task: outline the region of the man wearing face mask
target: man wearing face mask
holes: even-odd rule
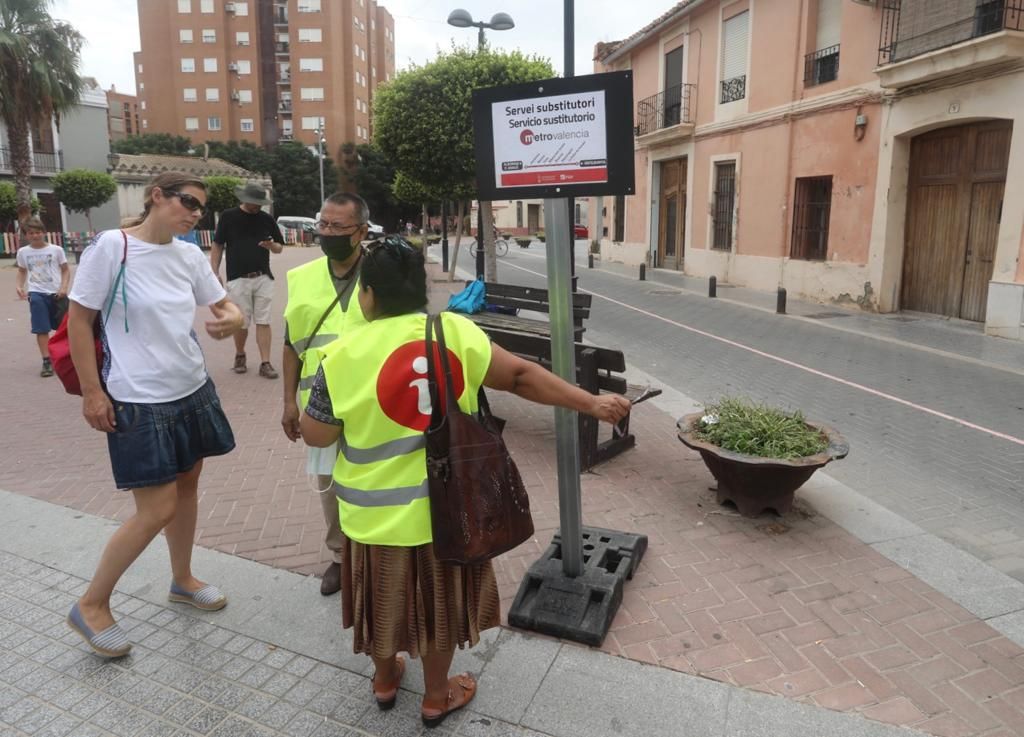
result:
[[[360,245],[368,231],[369,211],[364,199],[355,194],[335,193],[324,201],[316,226],[323,256],[287,272],[288,299],[284,315],[286,324],[285,341],[282,358],[284,392],[283,431],[293,443],[300,437],[299,422],[301,410],[305,408],[319,365],[320,352],[312,349],[323,346],[366,323],[358,301],[356,284],[362,249]],[[327,529],[325,543],[334,558],[322,577],[321,593],[326,596],[337,592],[340,588],[342,533],[340,528],[337,502],[332,489],[332,475],[339,448],[335,445],[328,448],[307,447],[307,474],[316,479]]]

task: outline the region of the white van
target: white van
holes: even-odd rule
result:
[[[277,225],[280,228],[285,239],[286,243],[299,243],[305,245],[311,243],[316,232],[316,220],[312,218],[300,216],[282,216],[277,219]]]

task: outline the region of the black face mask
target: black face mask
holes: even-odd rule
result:
[[[352,235],[325,235],[321,234],[318,236],[321,248],[328,258],[338,261],[344,261],[349,258],[358,246],[358,244],[353,242]]]

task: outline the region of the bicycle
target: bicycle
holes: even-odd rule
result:
[[[495,252],[498,257],[502,257],[507,255],[509,251],[510,245],[508,240],[503,238],[496,238],[495,243]],[[470,253],[475,258],[477,254],[479,246],[479,241],[475,241],[470,247]]]

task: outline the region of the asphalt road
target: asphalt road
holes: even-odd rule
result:
[[[827,319],[798,319],[678,289],[672,275],[653,271],[645,283],[614,269],[586,269],[586,241],[577,242],[577,271],[580,288],[595,294],[585,339],[594,344],[622,349],[631,364],[701,402],[732,394],[803,411],[809,418],[837,427],[851,443],[850,457],[829,467],[828,473],[886,507],[1024,582],[1024,361],[1013,363],[1016,356],[1024,357],[1024,346],[981,336],[964,327],[931,321],[915,334],[916,344],[891,337],[890,324],[805,304],[803,311],[816,310]],[[535,242],[528,250],[515,247],[499,261],[499,280],[538,287],[545,284],[545,251]],[[459,266],[472,273],[473,262],[463,254]],[[979,360],[991,352],[1000,361]]]

